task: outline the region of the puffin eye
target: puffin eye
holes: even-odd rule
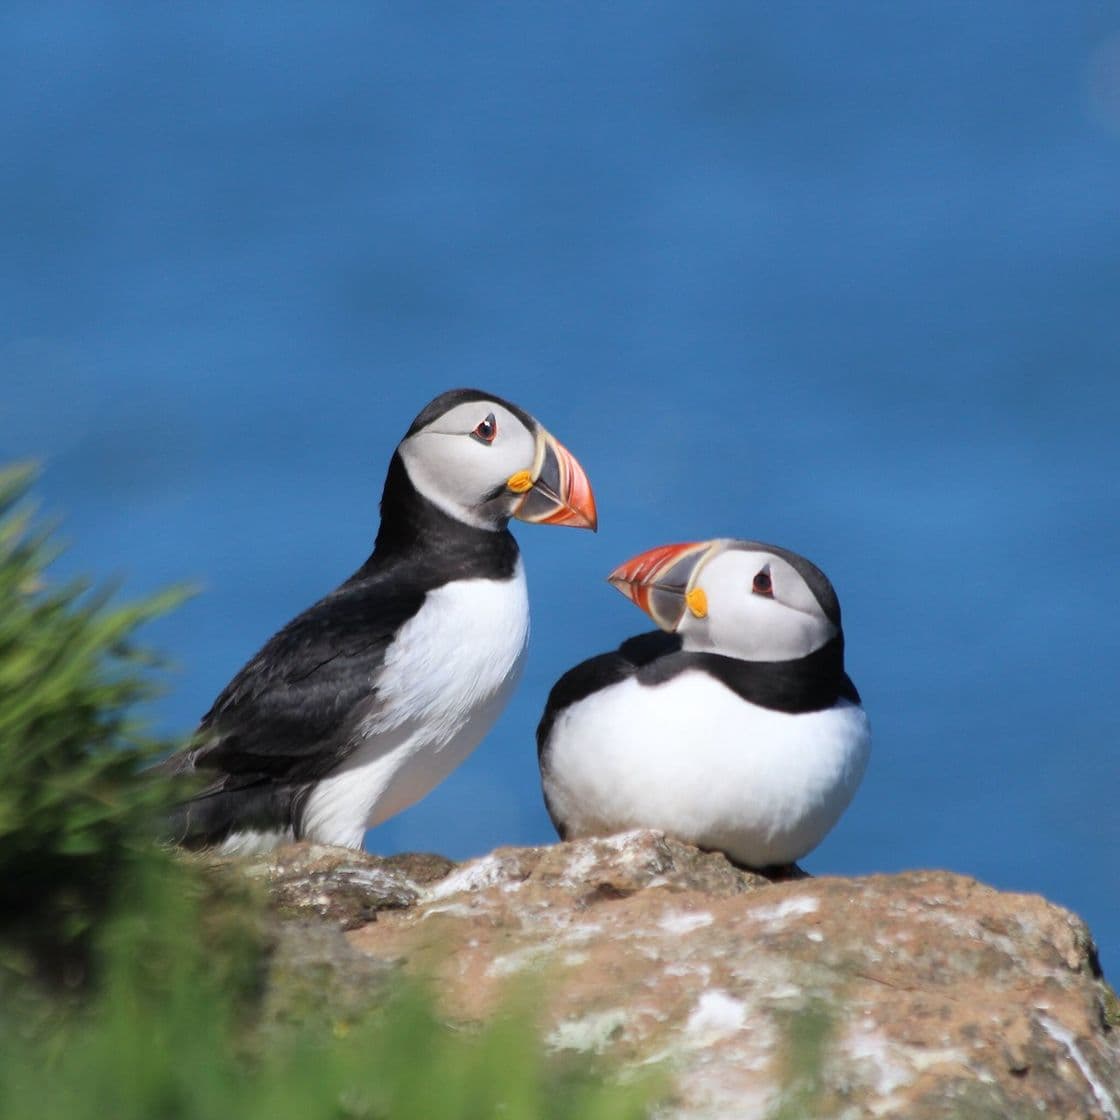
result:
[[[767,565],[754,576],[752,587],[752,592],[765,597],[773,598],[773,591],[769,565]]]
[[[498,433],[498,427],[496,419],[493,413],[489,413],[486,418],[479,423],[474,430],[470,433],[472,437],[482,443],[488,445],[492,444]]]

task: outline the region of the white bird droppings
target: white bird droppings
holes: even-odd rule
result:
[[[813,896],[803,897],[799,896],[785,900],[772,906],[758,907],[750,911],[750,917],[757,921],[768,922],[778,922],[790,917],[800,916],[815,913],[819,907],[819,900]]]
[[[1040,1015],[1037,1020],[1049,1036],[1064,1047],[1088,1084],[1102,1110],[1109,1120],[1120,1120],[1120,1109],[1112,1095],[1095,1074],[1073,1036],[1066,1028],[1046,1015]]]
[[[506,873],[506,867],[503,860],[492,855],[470,863],[437,882],[424,893],[424,901],[440,900],[456,893],[482,890],[501,883]]]
[[[666,914],[658,923],[659,928],[667,933],[677,935],[686,934],[696,929],[712,924],[714,920],[713,915],[707,912],[694,913],[684,912]]]
[[[627,1013],[619,1008],[591,1013],[580,1018],[563,1021],[548,1035],[547,1042],[554,1049],[601,1053],[609,1044],[623,1032],[629,1017]]]
[[[745,1025],[747,1011],[746,1004],[721,990],[716,989],[705,992],[701,995],[684,1028],[685,1034],[692,1037],[694,1041],[700,1038],[706,1044],[736,1032]]]

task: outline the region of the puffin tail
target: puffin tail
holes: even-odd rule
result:
[[[162,841],[197,850],[221,845],[239,836],[239,842],[230,846],[234,850],[260,850],[296,838],[299,809],[310,787],[276,782],[274,778],[257,774],[219,774],[200,787],[197,780],[190,794],[174,806],[166,816],[161,833]],[[154,768],[154,772],[188,784],[193,775],[205,782],[209,776],[205,769],[197,768],[190,750],[172,756]]]

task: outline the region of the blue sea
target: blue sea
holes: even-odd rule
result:
[[[803,865],[817,875],[946,867],[1010,890],[1039,892],[1082,913],[1098,937],[1106,970],[1120,968],[1120,581],[1120,9],[1096,2],[1007,3],[939,3],[343,4],[131,5],[6,3],[0,11],[0,457],[42,461],[37,496],[70,545],[57,570],[118,579],[129,596],[187,580],[201,593],[146,634],[177,666],[150,718],[164,734],[185,735],[241,663],[281,624],[349,574],[368,554],[390,451],[422,404],[445,388],[477,384],[528,408],[580,458],[597,489],[599,535],[519,525],[534,610],[530,664],[514,701],[472,759],[423,802],[368,836],[372,850],[433,849],[457,858],[552,838],[539,793],[533,732],[549,687],[567,667],[648,625],[603,579],[615,564],[657,543],[730,534],[772,541],[806,553],[830,574],[843,603],[850,669],[874,722],[871,769],[848,815]]]

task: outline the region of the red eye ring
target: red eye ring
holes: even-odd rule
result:
[[[769,569],[769,565],[767,565],[755,575],[752,584],[752,592],[764,597],[773,598],[773,590],[772,581]]]
[[[493,443],[498,433],[498,427],[497,420],[491,411],[476,427],[470,434],[475,439],[482,443],[489,445]]]

